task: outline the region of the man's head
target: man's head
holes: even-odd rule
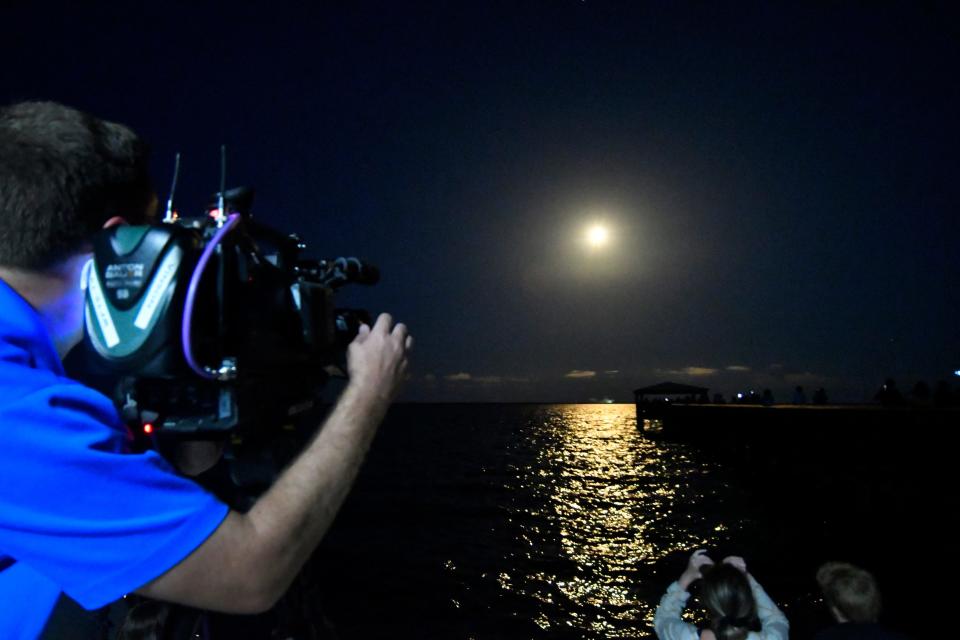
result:
[[[865,570],[848,563],[838,562],[827,562],[818,569],[816,578],[828,606],[839,622],[877,622],[881,609],[881,596],[874,576]]]
[[[91,235],[113,218],[120,217],[134,224],[145,222],[155,197],[148,175],[147,147],[131,130],[121,125],[100,120],[88,114],[52,102],[24,102],[0,109],[0,266],[33,271],[43,271],[86,250]]]

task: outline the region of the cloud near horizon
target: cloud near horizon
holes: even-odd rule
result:
[[[596,376],[596,371],[584,370],[572,370],[564,375],[565,378],[574,379],[579,379],[592,378]]]
[[[730,365],[726,367],[726,371],[741,372],[749,372],[752,370],[751,367],[742,365]]]
[[[444,380],[452,382],[466,382],[482,384],[519,383],[527,383],[531,381],[531,378],[520,376],[503,376],[495,375],[475,376],[467,372],[458,372],[444,376]]]
[[[696,377],[709,376],[716,374],[719,370],[715,368],[704,367],[700,366],[689,366],[682,369],[666,369],[668,370],[659,369],[655,370],[658,374],[679,375],[692,376]]]

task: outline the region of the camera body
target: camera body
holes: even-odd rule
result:
[[[179,218],[147,226],[121,226],[102,231],[94,238],[94,257],[83,280],[86,284],[84,368],[93,377],[112,380],[123,417],[136,433],[173,435],[194,438],[218,438],[228,434],[280,427],[312,408],[330,373],[344,371],[346,347],[369,316],[364,310],[337,309],[334,305],[334,290],[348,283],[374,284],[379,277],[376,269],[354,258],[307,260],[300,257],[304,246],[299,239],[255,222],[250,214],[253,189],[239,188],[215,196],[208,215],[196,218]]]

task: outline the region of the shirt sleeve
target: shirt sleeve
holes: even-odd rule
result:
[[[785,615],[776,605],[758,582],[749,574],[748,578],[753,596],[757,606],[757,614],[762,627],[760,637],[764,640],[787,640],[789,633],[789,623]]]
[[[124,448],[127,433],[108,398],[79,384],[62,383],[50,386],[6,404],[0,417],[0,553],[24,563],[50,580],[87,609],[98,608],[138,588],[172,568],[206,540],[228,514],[228,507],[194,482],[178,474],[162,457],[152,451],[140,454],[125,453]]]
[[[657,608],[654,618],[654,629],[659,640],[698,640],[698,633],[694,626],[682,620],[680,616],[690,596],[689,592],[682,589],[677,581],[669,585]]]

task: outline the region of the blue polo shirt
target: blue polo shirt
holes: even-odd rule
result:
[[[128,453],[128,433],[110,399],[66,377],[61,362],[36,310],[0,279],[0,639],[35,638],[41,632],[61,591],[88,609],[99,608],[148,583],[184,559],[216,529],[228,513],[227,506],[191,480],[180,475],[156,452]]]

